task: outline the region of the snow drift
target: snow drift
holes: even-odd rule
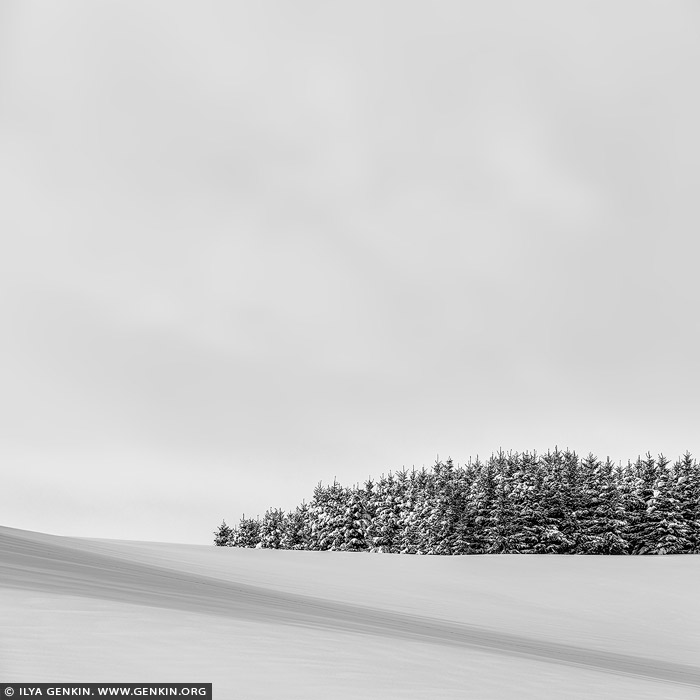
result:
[[[464,557],[423,557],[325,552],[293,552],[66,538],[0,527],[0,610],[5,621],[0,647],[0,673],[6,681],[214,682],[215,697],[352,697],[466,697],[492,698],[627,697],[697,697],[700,693],[700,611],[693,587],[700,572],[699,557],[573,557],[500,555]]]

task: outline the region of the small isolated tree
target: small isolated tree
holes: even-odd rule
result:
[[[234,533],[233,529],[226,524],[224,519],[222,523],[214,533],[215,537],[214,542],[215,546],[232,546],[232,544]]]

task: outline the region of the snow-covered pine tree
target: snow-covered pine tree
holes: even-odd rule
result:
[[[572,469],[571,460],[576,456],[572,453],[560,451],[556,445],[554,451],[549,451],[541,457],[543,472],[542,492],[545,529],[541,534],[542,538],[537,547],[538,553],[544,553],[563,554],[572,552],[575,544],[573,537],[574,528],[571,523],[572,515],[570,508],[574,499],[571,490],[571,475]]]
[[[435,506],[436,492],[435,476],[432,469],[427,469],[423,466],[420,471],[416,472],[414,487],[415,493],[412,499],[414,503],[413,535],[416,553],[422,555],[432,553],[432,548],[435,544],[436,536],[431,531],[432,522],[430,517]]]
[[[577,535],[577,527],[575,519],[575,511],[579,500],[578,493],[578,456],[567,449],[563,453],[555,445],[555,450],[547,455],[543,460],[547,463],[545,484],[547,505],[546,516],[548,523],[548,528],[545,533],[547,553],[565,554],[574,553]]]
[[[414,508],[414,497],[413,480],[416,473],[409,474],[404,466],[395,476],[395,482],[393,493],[397,503],[398,511],[398,520],[396,524],[396,531],[393,536],[392,549],[400,554],[415,553],[413,546],[413,536],[415,515]]]
[[[683,521],[687,526],[688,547],[687,553],[700,554],[700,464],[693,459],[690,453],[686,452],[683,457],[678,459],[673,465],[672,476],[675,483],[675,490],[678,501],[678,507]]]
[[[643,461],[640,455],[633,465],[629,460],[626,467],[622,471],[621,491],[625,510],[626,527],[624,536],[629,544],[629,550],[631,554],[640,554],[650,550],[653,546],[653,542],[647,540],[648,528],[650,521],[647,511],[648,503],[652,499],[654,487],[659,473],[655,459],[647,451],[647,456]]]
[[[561,500],[563,515],[561,530],[567,544],[560,553],[573,554],[576,550],[576,544],[579,538],[581,529],[578,520],[578,515],[582,500],[582,489],[579,458],[575,451],[566,448],[562,456],[562,481]]]
[[[512,490],[510,510],[512,523],[510,527],[512,534],[511,552],[526,553],[530,552],[539,540],[542,528],[537,526],[542,522],[541,504],[533,499],[534,488],[538,474],[538,464],[536,454],[530,454],[526,452],[520,455],[516,454],[509,458],[508,472]]]
[[[581,501],[577,514],[577,520],[581,530],[576,545],[576,554],[591,554],[598,546],[598,540],[592,533],[596,520],[596,510],[598,506],[600,489],[597,480],[597,475],[601,462],[590,452],[587,457],[583,458],[580,465],[581,485]]]
[[[238,526],[235,531],[232,541],[232,546],[244,548],[256,548],[260,542],[260,519],[246,518],[244,513],[241,518]]]
[[[498,455],[493,457],[495,465],[495,480],[496,484],[493,503],[486,525],[487,547],[487,553],[518,553],[521,548],[521,532],[517,529],[516,516],[520,506],[516,502],[519,470],[518,461],[519,457],[518,453],[505,455],[500,449]]]
[[[214,541],[214,546],[232,546],[232,541],[234,533],[233,529],[226,524],[224,519],[222,523],[214,533],[215,536]]]
[[[311,548],[311,530],[309,518],[309,507],[304,501],[302,504],[297,506],[294,511],[289,511],[285,516],[283,523],[283,529],[280,544],[281,549],[294,550],[302,550]]]
[[[480,462],[477,455],[476,461],[472,463],[471,458],[466,466],[457,469],[455,476],[454,495],[454,506],[456,513],[456,518],[452,551],[456,555],[465,555],[478,553],[478,549],[475,543],[475,535],[476,527],[475,522],[476,512],[470,500],[471,489],[481,468]]]
[[[497,482],[496,477],[496,460],[493,453],[490,458],[481,464],[481,468],[477,471],[475,480],[472,484],[469,497],[470,505],[474,514],[473,547],[474,553],[486,553],[489,549],[489,534],[488,529],[492,511],[496,497]]]
[[[581,463],[582,485],[582,501],[579,511],[580,534],[577,542],[576,553],[581,554],[609,555],[626,554],[628,546],[624,534],[626,526],[625,515],[618,480],[618,471],[608,456],[603,464],[591,453]]]
[[[348,500],[348,491],[334,480],[333,484],[325,488],[319,483],[315,489],[313,498],[310,505],[311,537],[313,548],[322,551],[328,550],[339,551],[345,541],[345,512]]]
[[[366,495],[360,488],[355,488],[347,492],[346,500],[345,513],[343,532],[343,541],[340,545],[339,549],[343,551],[363,551],[368,549],[366,538],[366,534],[370,519],[366,501]]]
[[[416,472],[414,488],[415,488],[414,505],[413,536],[417,554],[423,555],[431,553],[437,542],[437,535],[431,532],[431,522],[430,518],[436,498],[436,479],[433,471],[427,469],[423,466],[420,471]]]
[[[641,537],[643,544],[639,551],[640,554],[676,554],[686,552],[691,549],[688,524],[683,517],[680,495],[677,481],[668,466],[669,461],[660,454],[657,465],[657,475],[653,488],[651,497],[647,502],[646,521],[642,530]]]
[[[365,535],[367,543],[367,548],[371,549],[371,541],[368,535],[369,526],[376,515],[376,499],[377,483],[369,477],[365,482],[361,492],[366,511],[366,516],[368,520],[367,527],[365,531]]]
[[[401,497],[401,514],[397,545],[401,554],[424,554],[426,547],[424,540],[424,533],[425,529],[421,519],[425,501],[427,497],[428,483],[429,477],[424,467],[418,473],[414,468],[408,476],[405,469],[397,474],[397,485],[403,493]]]
[[[431,479],[432,485],[430,497],[424,504],[423,516],[425,524],[426,542],[426,554],[449,555],[453,553],[453,549],[457,519],[457,513],[455,491],[455,471],[453,461],[449,457],[445,464],[436,459]]]
[[[610,555],[628,554],[630,545],[625,536],[627,529],[626,513],[622,497],[621,483],[622,479],[622,471],[621,466],[616,466],[607,455],[606,460],[600,467],[597,481],[601,484],[600,501],[600,520],[604,528],[602,553]]]
[[[262,548],[271,549],[280,549],[282,546],[282,540],[284,535],[285,525],[285,515],[283,510],[279,508],[269,508],[263,516],[260,526],[260,543]]]
[[[329,517],[328,513],[330,497],[330,492],[328,487],[324,487],[320,481],[315,487],[311,501],[309,505],[309,520],[311,531],[311,541],[310,548],[315,551],[322,551],[322,545],[326,540],[326,533]]]
[[[389,473],[388,477],[382,476],[375,486],[373,491],[371,504],[374,514],[369,523],[366,536],[370,551],[382,553],[399,552],[397,543],[401,518],[401,498],[397,482],[393,475]]]
[[[519,551],[523,553],[542,553],[546,551],[549,525],[547,514],[547,505],[545,501],[545,470],[536,453],[525,452],[521,455],[519,480],[515,485],[516,493],[517,509],[515,513],[517,529],[519,533]]]
[[[308,519],[310,531],[309,544],[309,549],[315,551],[320,551],[320,544],[322,537],[322,525],[325,515],[325,504],[327,500],[327,492],[320,481],[314,488],[313,495],[308,508]]]

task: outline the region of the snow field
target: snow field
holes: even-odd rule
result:
[[[517,656],[505,652],[450,645],[420,638],[420,619],[429,618],[476,626],[497,635],[514,635],[548,644],[573,644],[592,653],[615,653],[651,659],[655,663],[696,665],[700,654],[700,609],[695,601],[693,580],[698,580],[700,557],[556,557],[538,556],[428,557],[235,549],[162,544],[71,539],[0,528],[0,676],[7,681],[212,682],[216,698],[587,698],[698,698],[700,687]],[[239,587],[241,605],[211,610],[212,587],[190,588],[197,576]],[[394,612],[405,615],[406,628],[381,629]],[[298,616],[299,594],[317,606],[313,615]],[[162,599],[153,604],[153,582],[161,586]],[[357,606],[354,630],[348,605]],[[131,579],[118,579],[114,571],[126,572]],[[56,556],[69,563],[58,570]],[[270,603],[279,615],[265,615]]]

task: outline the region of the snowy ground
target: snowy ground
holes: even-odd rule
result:
[[[203,546],[65,538],[0,527],[0,680],[11,682],[212,682],[215,698],[365,699],[530,698],[539,700],[571,698],[700,698],[700,605],[697,594],[700,557],[594,557],[510,556],[434,557],[234,549]]]

